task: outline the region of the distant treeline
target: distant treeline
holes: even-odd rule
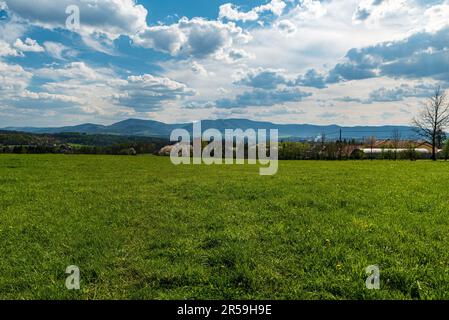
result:
[[[0,153],[35,154],[55,153],[74,154],[134,155],[139,154],[149,154],[170,155],[170,149],[163,148],[174,143],[161,138],[95,134],[74,133],[38,134],[0,130]],[[362,151],[370,148],[365,141],[348,140],[336,141],[323,141],[305,141],[301,142],[281,141],[278,146],[278,156],[280,160],[352,160],[375,159],[406,160],[428,159],[431,155],[417,152],[417,146],[412,142],[401,141],[406,147],[396,153],[390,146],[380,153],[372,154]],[[443,150],[437,154],[440,159],[449,159],[449,140],[446,140]],[[245,159],[247,156],[247,147],[245,147]],[[203,140],[203,148],[208,144]],[[223,141],[223,151],[225,146]]]
[[[32,154],[49,153],[84,154],[99,154],[122,155],[147,154],[153,154],[158,152],[169,141],[157,138],[94,134],[72,133],[44,134],[36,134],[20,132],[6,131],[0,131],[0,153],[17,153],[21,154],[26,153]]]
[[[378,160],[409,160],[430,159],[432,153],[426,153],[420,152],[420,144],[414,141],[404,141],[396,142],[402,146],[395,148],[393,141],[384,148],[374,147],[371,149],[380,149],[380,152],[374,152],[370,151],[370,142],[353,140],[341,140],[343,141],[301,142],[280,142],[278,151],[279,155],[279,159],[286,160]],[[442,150],[437,155],[439,159],[449,160],[449,140],[439,146]]]
[[[430,159],[431,152],[423,153],[420,144],[412,141],[402,141],[403,147],[396,149],[389,145],[385,148],[373,148],[371,150],[376,149],[376,152],[370,152],[370,146],[361,141],[351,140],[345,140],[341,141],[302,142],[282,141],[278,143],[278,160],[376,160],[407,160]],[[449,139],[445,145],[442,151],[438,153],[438,158],[449,160]],[[159,155],[163,156],[169,156],[173,146],[162,148]],[[246,160],[249,156],[249,151],[248,144],[245,143],[243,155]],[[224,140],[222,146],[222,156],[226,157],[226,145]],[[204,149],[209,143],[202,141],[202,149]],[[233,152],[234,157],[237,157],[237,151],[234,145]],[[270,148],[269,144],[265,147],[268,154]],[[192,155],[192,147],[191,149],[191,157]],[[256,148],[255,152],[259,152]]]
[[[397,151],[393,149],[385,149],[378,153],[366,153],[361,149],[369,149],[369,147],[363,147],[353,141],[344,141],[340,142],[335,142],[318,143],[314,142],[280,142],[278,151],[279,155],[279,159],[284,160],[368,160],[372,159],[395,160],[408,160],[429,159],[431,155],[417,152],[416,148],[412,143],[405,150]],[[440,158],[449,158],[449,148],[445,148],[444,151],[439,154]]]

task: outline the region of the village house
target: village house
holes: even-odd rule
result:
[[[360,151],[367,155],[378,157],[387,153],[394,153],[398,154],[412,150],[417,154],[421,156],[426,158],[431,156],[432,152],[432,145],[425,141],[419,141],[407,140],[395,141],[388,139],[384,140],[378,140],[372,145],[366,143],[361,147]],[[441,151],[440,149],[437,149],[437,153]]]
[[[430,143],[423,141],[411,141],[403,140],[395,142],[395,141],[388,139],[385,140],[380,140],[376,141],[372,148],[374,153],[379,153],[387,151],[395,151],[395,146],[397,152],[404,151],[412,149],[419,153],[432,153],[432,146]],[[362,150],[366,153],[371,153],[371,146],[365,144]]]

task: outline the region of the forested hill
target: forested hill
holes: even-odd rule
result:
[[[404,139],[412,139],[416,137],[412,127],[406,126],[367,126],[347,127],[335,125],[327,125],[327,126],[303,124],[276,124],[269,122],[264,122],[241,119],[228,119],[224,120],[208,120],[202,121],[202,129],[214,128],[224,132],[225,129],[240,129],[245,130],[250,128],[255,129],[278,129],[280,138],[313,139],[324,134],[329,139],[339,139],[341,129],[342,138],[349,139],[362,139],[373,136],[379,139],[386,139],[390,138],[395,130],[399,131]],[[175,124],[168,124],[156,121],[150,120],[128,119],[108,126],[92,124],[84,124],[75,126],[51,128],[19,127],[10,127],[5,129],[33,133],[73,133],[71,132],[93,134],[130,136],[153,137],[168,139],[173,129],[182,128],[192,131],[192,124],[183,123]]]

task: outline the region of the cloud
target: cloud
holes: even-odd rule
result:
[[[296,85],[307,87],[311,87],[319,89],[327,88],[325,76],[321,74],[319,74],[316,70],[312,69],[309,69],[303,76],[299,76],[296,81]]]
[[[295,34],[297,31],[295,24],[294,24],[289,20],[285,19],[276,23],[276,26],[283,34],[288,36],[291,35]]]
[[[235,43],[246,43],[249,39],[249,34],[245,33],[242,29],[231,22],[225,23],[218,21],[211,21],[200,18],[189,19],[183,16],[177,23],[170,25],[158,26],[150,27],[133,38],[135,44],[147,48],[151,48],[158,51],[167,53],[173,56],[191,56],[199,59],[214,55],[222,55],[226,50],[230,50]]]
[[[229,3],[220,6],[219,11],[219,18],[222,19],[227,19],[233,21],[255,21],[259,19],[259,15],[257,11],[253,9],[253,10],[246,12],[241,12],[237,6],[233,4]]]
[[[413,78],[428,77],[449,81],[449,49],[443,48],[445,49],[434,51],[431,49],[425,52],[418,52],[409,57],[386,63],[381,66],[381,74],[388,75],[393,77],[400,76]]]
[[[341,98],[336,98],[335,101],[350,103],[354,102],[359,103],[364,103],[365,100],[358,98],[347,96],[345,96]]]
[[[220,6],[219,11],[219,19],[226,19],[232,21],[244,21],[242,22],[250,21],[254,21],[258,20],[261,14],[269,12],[276,16],[280,16],[283,12],[286,6],[285,2],[281,0],[271,0],[270,2],[264,5],[258,6],[254,8],[247,12],[242,12],[239,7],[233,4],[229,3]]]
[[[419,97],[417,98],[430,97],[434,93],[435,87],[434,85],[426,84],[422,84],[414,86],[407,84],[403,84],[399,86],[389,89],[383,87],[378,89],[371,92],[367,103],[378,102],[388,102],[401,101],[407,98],[412,97]]]
[[[194,110],[203,109],[210,109],[215,107],[215,103],[210,101],[204,101],[206,102],[200,101],[190,101],[186,103],[183,106],[184,109],[190,109]]]
[[[301,101],[312,94],[304,92],[296,88],[287,88],[275,90],[269,90],[259,89],[255,88],[257,89],[239,94],[233,99],[221,99],[216,102],[216,106],[219,108],[223,108],[228,109],[232,108],[253,107],[266,107],[276,105],[280,105],[284,104],[288,102],[296,102]]]
[[[328,10],[327,11],[326,5],[332,5],[332,1],[308,0],[303,0],[288,14],[298,20],[305,21],[315,20],[323,17],[327,14]]]
[[[295,78],[286,74],[284,70],[268,69],[259,68],[250,70],[240,79],[233,84],[243,85],[256,88],[267,89],[274,89],[280,86],[294,87],[296,86],[311,87],[319,89],[327,88],[325,76],[313,69],[309,70],[303,75],[299,75]]]
[[[204,66],[199,63],[195,61],[193,62],[192,63],[191,70],[196,74],[205,76],[205,75],[209,74],[208,73]]]
[[[318,115],[319,118],[329,119],[333,119],[337,118],[341,116],[341,114],[333,112],[325,112]]]
[[[12,108],[17,108],[29,110],[42,110],[46,109],[63,110],[73,110],[85,112],[85,109],[94,108],[100,113],[110,105],[110,102],[106,102],[107,98],[113,95],[113,91],[112,86],[106,84],[110,77],[103,77],[97,81],[86,81],[77,70],[81,68],[82,63],[75,63],[59,68],[55,67],[36,70],[31,69],[27,71],[20,66],[16,65],[9,65],[0,61],[0,104],[6,105]],[[36,78],[40,84],[37,86],[32,83],[32,79]]]
[[[230,49],[228,53],[228,57],[230,61],[234,62],[239,60],[248,59],[254,58],[254,55],[250,54],[244,50],[242,49]]]
[[[194,96],[196,92],[184,84],[165,77],[160,77],[148,74],[127,76],[127,78],[120,78],[113,70],[106,68],[94,68],[83,62],[71,62],[62,66],[56,65],[35,70],[34,75],[39,82],[43,82],[41,89],[45,93],[33,94],[28,94],[29,98],[38,100],[39,96],[43,98],[71,102],[79,107],[82,112],[104,115],[124,114],[131,115],[136,113],[160,110],[164,108],[166,103]]]
[[[98,81],[103,81],[105,82],[109,79],[116,77],[116,76],[110,69],[104,68],[99,68],[95,69],[83,62],[72,62],[62,66],[54,66],[42,68],[38,69],[34,71],[34,75],[41,78],[46,80],[50,80],[59,82],[72,79],[86,83]]]
[[[21,108],[30,108],[34,105],[31,101],[36,100],[39,104],[39,108],[44,108],[45,101],[61,102],[73,104],[79,102],[79,98],[61,94],[54,94],[46,92],[34,92],[29,90],[28,88],[34,75],[30,72],[26,71],[19,65],[10,65],[0,61],[0,92],[1,96],[0,100],[0,104],[4,104]]]
[[[428,32],[424,31],[418,32],[402,40],[386,42],[360,49],[352,49],[347,53],[345,62],[337,64],[329,73],[327,81],[332,83],[349,80],[355,80],[366,79],[379,76],[402,77],[411,78],[428,77],[432,77],[436,79],[449,80],[449,49],[446,44],[449,43],[449,27],[446,27],[436,32]]]
[[[18,50],[22,52],[44,52],[45,50],[44,48],[37,43],[37,41],[30,38],[26,38],[24,42],[20,39],[17,39],[14,44],[14,47]]]
[[[66,55],[70,57],[76,56],[76,52],[73,50],[60,43],[47,41],[48,42],[44,42],[43,46],[45,47],[45,51],[52,57],[59,60],[64,60],[66,59]]]
[[[436,31],[448,25],[449,21],[448,22],[449,8],[449,4],[446,0],[446,3],[435,5],[430,7],[425,10],[424,15],[427,21],[426,27],[426,31]]]
[[[148,74],[138,76],[131,76],[120,84],[119,89],[121,93],[116,96],[116,99],[119,104],[130,107],[139,112],[160,110],[163,106],[163,103],[170,100],[176,100],[185,97],[195,95],[195,91],[189,88],[184,84],[172,80],[164,77],[158,77]]]
[[[170,26],[156,26],[149,28],[135,37],[133,39],[134,43],[145,48],[151,48],[161,52],[167,53],[173,56],[180,54],[181,50],[188,40],[186,35],[180,30],[178,24]]]
[[[66,28],[66,21],[69,15],[66,12],[66,8],[73,5],[77,6],[80,10],[81,22],[79,33],[90,35],[96,33],[100,33],[105,35],[111,39],[115,39],[121,35],[133,35],[146,27],[146,23],[147,11],[144,6],[137,4],[135,0],[60,0],[56,1],[50,0],[33,0],[32,4],[27,0],[3,0],[6,4],[10,12],[31,24],[50,29],[61,28]]]
[[[264,12],[268,11],[272,13],[277,16],[280,16],[283,12],[286,6],[286,4],[284,1],[280,0],[271,0],[270,2],[264,5],[259,6],[254,9],[255,10],[260,13],[260,12]]]
[[[354,13],[353,18],[354,21],[362,21],[367,20],[376,9],[384,3],[388,1],[384,0],[362,0]]]
[[[354,24],[366,23],[370,24],[374,24],[387,21],[392,19],[393,20],[399,18],[408,12],[410,12],[410,8],[415,8],[422,5],[412,0],[361,0],[356,10],[353,15],[352,19]]]
[[[25,90],[21,93],[20,98],[26,101],[26,99],[42,101],[51,101],[68,103],[72,105],[75,104],[81,104],[83,103],[81,99],[80,98],[67,95],[58,94],[54,94],[46,92],[33,92],[26,90]]]
[[[0,87],[1,99],[12,98],[18,95],[27,88],[32,78],[32,73],[26,71],[19,65],[10,65],[4,62],[0,61]]]
[[[148,74],[140,75],[133,75],[123,79],[108,68],[94,68],[83,62],[72,62],[61,66],[56,65],[35,70],[34,75],[39,81],[43,83],[40,87],[41,92],[32,92],[25,90],[22,94],[22,100],[48,101],[68,103],[72,106],[77,106],[82,113],[95,114],[107,116],[112,116],[118,114],[125,114],[129,116],[136,113],[160,110],[166,107],[166,103],[183,99],[187,97],[194,96],[196,92],[184,84],[165,77],[160,77]]]
[[[282,70],[267,69],[257,68],[259,69],[249,70],[244,76],[244,77],[233,83],[237,85],[242,85],[256,88],[265,89],[276,89],[280,85],[291,85],[293,82],[287,79],[287,77]]]
[[[17,50],[11,47],[10,44],[2,40],[0,40],[0,57],[7,56],[19,56],[20,54]]]
[[[17,39],[23,36],[27,29],[26,25],[18,22],[17,20],[12,18],[6,17],[4,20],[0,18],[0,39],[7,42],[7,43],[11,44]]]
[[[381,87],[370,92],[368,98],[360,98],[347,96],[340,98],[335,99],[335,101],[346,102],[352,102],[362,104],[367,104],[391,102],[397,102],[402,101],[408,98],[425,98],[429,97],[433,95],[437,84],[425,83],[418,83],[413,85],[407,84],[402,84],[389,88]]]
[[[353,62],[344,63],[338,64],[330,71],[328,76],[326,80],[329,83],[335,83],[343,81],[359,80],[372,78],[378,76],[377,70],[369,68],[365,65],[360,65]]]

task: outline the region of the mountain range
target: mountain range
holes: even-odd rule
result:
[[[416,138],[417,137],[412,127],[406,126],[365,126],[347,127],[335,125],[285,124],[276,124],[269,122],[254,121],[245,119],[223,119],[219,120],[206,120],[202,121],[202,130],[213,128],[220,130],[222,133],[226,129],[240,129],[244,130],[252,128],[256,130],[261,129],[278,129],[280,139],[318,139],[323,134],[329,139],[339,139],[341,129],[342,138],[349,139],[361,139],[374,136],[378,139],[386,139],[391,138],[395,130],[399,131],[403,139]],[[107,134],[129,136],[136,136],[168,138],[174,129],[182,128],[192,132],[192,123],[188,123],[168,124],[151,120],[129,119],[109,125],[101,125],[88,123],[74,126],[41,128],[37,127],[10,127],[3,129],[10,131],[17,131],[33,133],[66,133]]]

